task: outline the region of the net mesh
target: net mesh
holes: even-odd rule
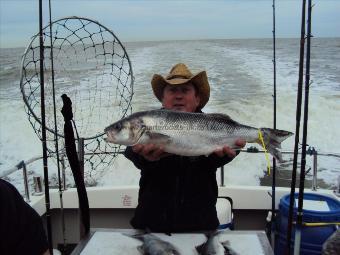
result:
[[[63,129],[63,117],[60,111],[63,105],[61,95],[66,93],[72,101],[74,120],[79,137],[84,138],[85,164],[85,171],[84,175],[86,183],[92,183],[96,175],[113,163],[115,157],[119,151],[119,146],[106,143],[103,139],[103,131],[106,126],[131,113],[131,101],[133,93],[133,75],[130,60],[124,47],[112,31],[95,21],[86,18],[74,17],[68,17],[52,22],[52,34],[48,25],[43,30],[44,54],[45,107],[46,111],[47,144],[50,155],[55,155],[55,132],[58,137],[59,148],[64,148]],[[40,57],[39,34],[33,37],[22,58],[21,79],[20,85],[29,121],[38,137],[42,138],[40,92]],[[54,86],[56,107],[57,130],[55,130],[53,95],[53,86]],[[51,52],[53,52],[54,85],[52,79],[52,71]]]

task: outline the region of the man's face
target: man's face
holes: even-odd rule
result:
[[[188,84],[176,85],[166,85],[166,86],[163,91],[162,105],[166,109],[181,111],[188,112],[195,112],[200,102],[200,98],[196,92],[194,85],[190,83],[186,83]]]

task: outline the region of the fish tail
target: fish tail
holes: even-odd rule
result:
[[[283,141],[292,135],[293,135],[293,133],[288,131],[275,129],[277,130],[267,128],[260,128],[259,131],[259,137],[256,142],[269,151],[269,153],[275,157],[279,162],[283,162],[282,155],[279,149],[281,149],[281,142]]]
[[[227,239],[226,241],[222,242],[222,244],[224,248],[225,251],[224,254],[232,255],[236,255],[240,254],[238,253],[230,247],[230,243]]]
[[[215,230],[211,230],[213,231],[206,232],[205,235],[207,238],[210,238],[215,236],[221,233],[219,232],[221,231]]]
[[[134,238],[138,240],[142,241],[144,240],[143,235],[145,234],[137,233],[139,234],[134,234],[122,233],[122,235],[132,238]]]

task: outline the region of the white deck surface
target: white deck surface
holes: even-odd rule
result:
[[[119,255],[123,254],[130,255],[140,255],[140,253],[137,249],[143,242],[128,236],[114,230],[113,231],[103,230],[105,231],[97,230],[92,236],[80,253],[82,255],[93,255],[91,254],[100,255]],[[259,255],[264,254],[272,254],[272,251],[268,243],[261,232],[241,231],[226,231],[218,236],[221,242],[228,240],[230,244],[230,247],[240,255],[251,255],[255,254]],[[169,236],[165,234],[153,233],[158,237],[173,244],[181,254],[190,255],[194,255],[198,254],[195,247],[205,242],[206,238],[204,234],[192,233],[179,233]]]

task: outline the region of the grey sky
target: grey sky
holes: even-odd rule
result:
[[[142,41],[188,39],[250,38],[267,38],[272,36],[272,0],[198,0],[194,1],[134,0],[117,1],[101,0],[94,1],[52,0],[52,20],[68,16],[81,16],[96,20],[114,31],[121,41]],[[26,46],[29,42],[31,37],[38,32],[38,0],[0,0],[0,47],[11,47]],[[314,0],[315,7],[313,11],[313,33],[315,37],[340,37],[340,0]],[[277,37],[300,37],[301,9],[301,0],[276,0],[276,31]],[[44,4],[44,25],[48,22],[47,0],[43,0]]]

